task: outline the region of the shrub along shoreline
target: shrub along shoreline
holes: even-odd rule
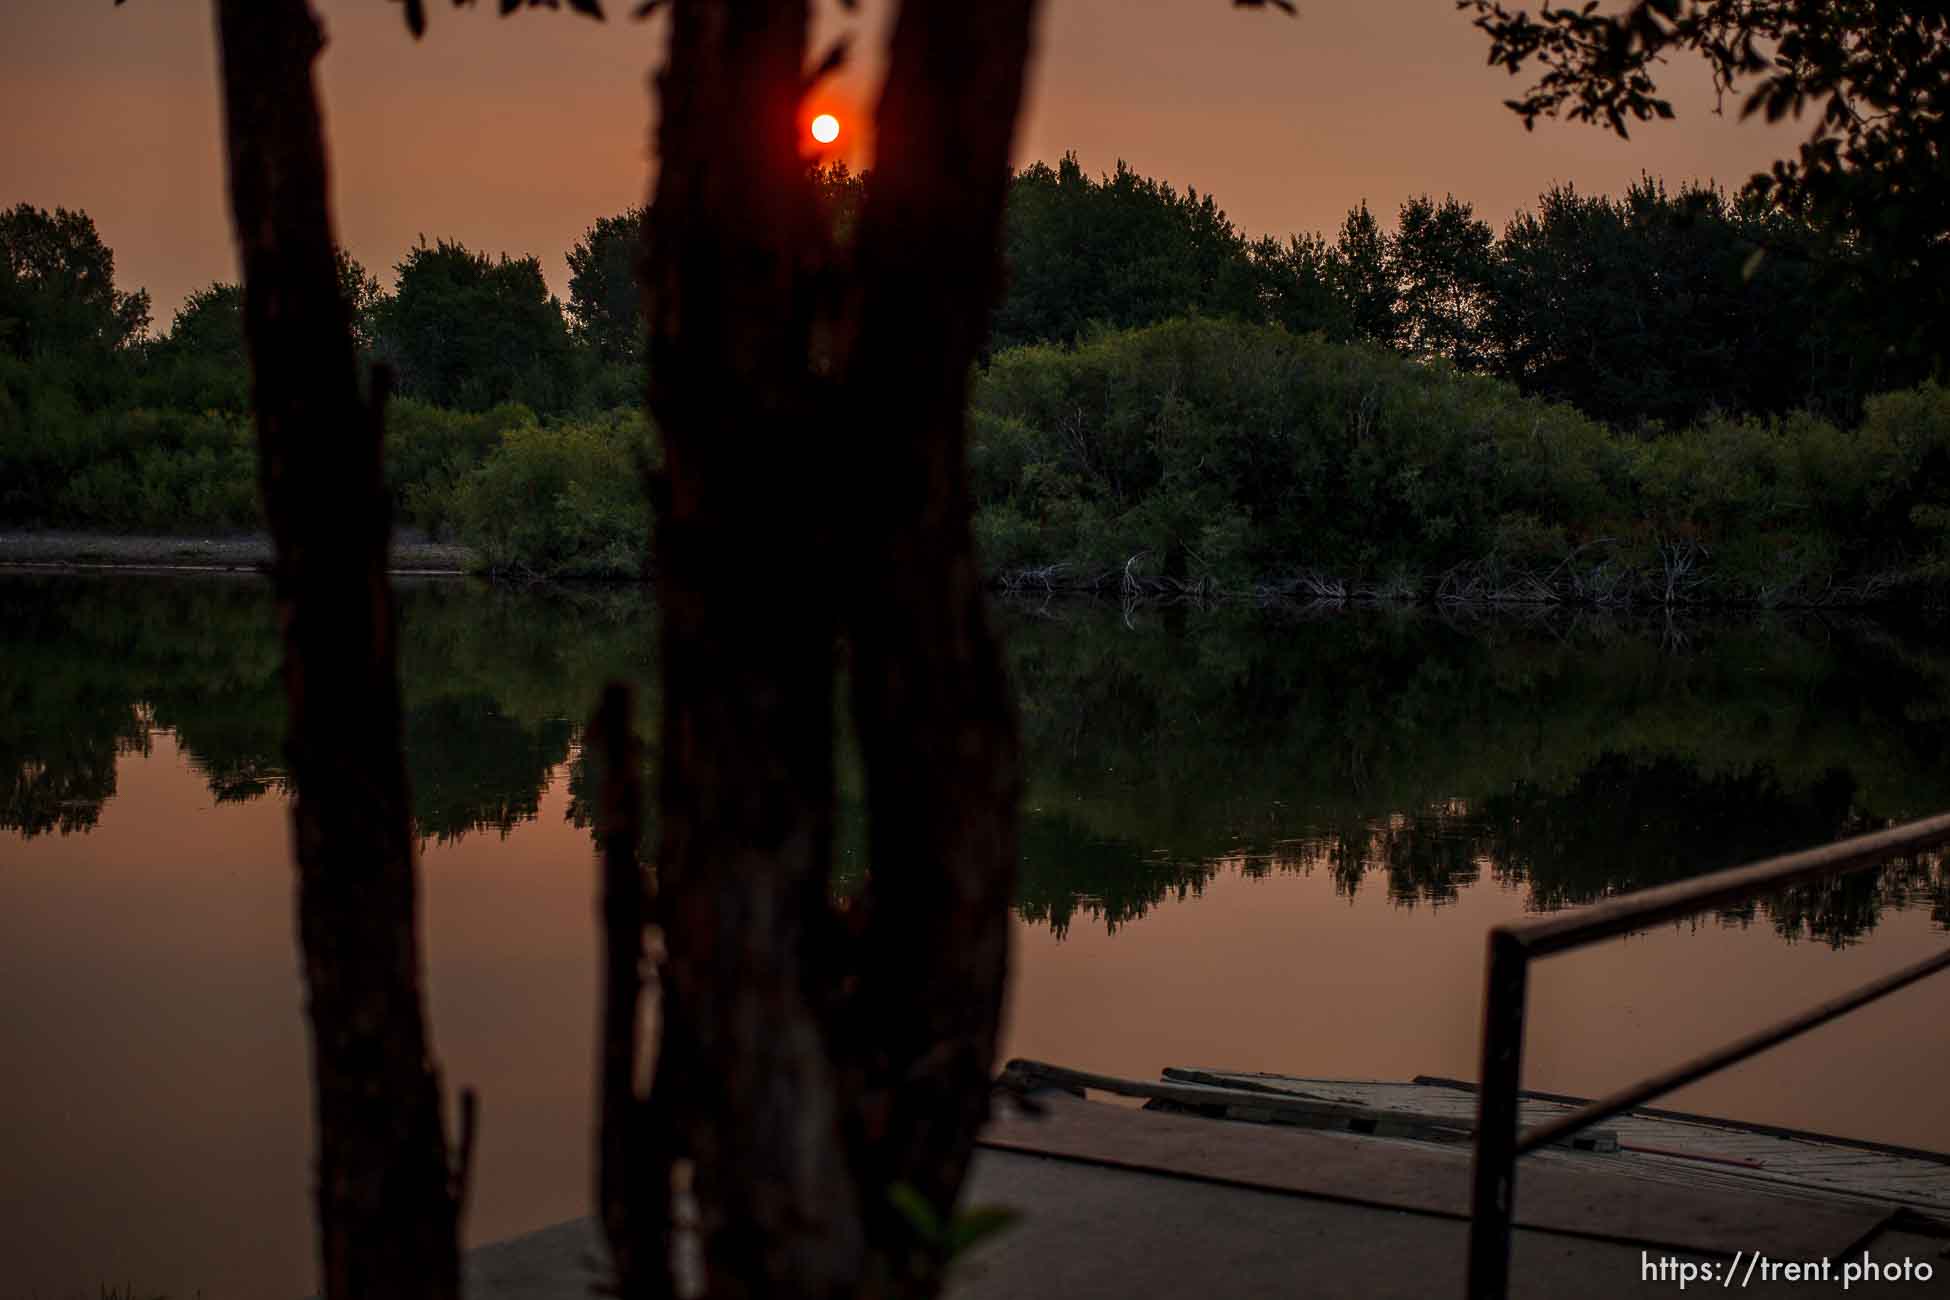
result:
[[[1943,604],[1950,577],[1950,390],[1934,383],[1869,399],[1861,424],[1848,430],[1812,414],[1711,418],[1684,428],[1622,432],[1564,405],[1522,395],[1513,384],[1371,345],[1196,315],[1132,330],[1098,332],[1073,346],[1031,345],[998,352],[974,379],[969,458],[978,540],[995,585],[1008,591],[1099,591],[1127,596],[1460,603],[1679,604],[1779,607]],[[658,454],[654,432],[640,409],[544,417],[515,402],[464,413],[405,398],[389,405],[387,455],[398,526],[456,549],[472,572],[509,580],[638,580],[646,572],[649,512],[641,481]],[[100,430],[96,452],[34,498],[40,527],[98,534],[237,534],[259,527],[248,419],[231,413],[134,410]]]
[[[1950,569],[1950,391],[1934,383],[1869,399],[1861,425],[1849,430],[1813,415],[1708,419],[1688,428],[1624,434],[1565,405],[1522,396],[1511,384],[1366,345],[1295,336],[1276,328],[1193,318],[1092,338],[1071,349],[1034,345],[998,355],[975,387],[971,457],[982,551],[1005,587],[1321,599],[1795,606],[1941,603]]]

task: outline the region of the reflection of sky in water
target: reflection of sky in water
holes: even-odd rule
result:
[[[1173,1064],[1377,1079],[1474,1074],[1484,929],[1501,919],[1807,844],[1950,802],[1945,662],[1872,626],[1806,630],[1777,623],[1698,631],[1678,657],[1650,637],[1449,627],[1433,619],[1358,615],[1330,621],[1159,612],[1133,630],[1082,608],[1064,622],[1010,620],[1029,756],[1015,984],[1005,1052],[1142,1077]],[[276,655],[260,590],[241,584],[0,582],[0,817],[17,830],[0,832],[0,1041],[24,1068],[0,1074],[0,1248],[13,1290],[59,1294],[121,1280],[177,1294],[302,1294],[309,1283],[306,1066],[279,772]],[[450,1086],[479,1086],[486,1106],[472,1236],[489,1240],[585,1209],[596,958],[593,865],[573,719],[608,673],[641,671],[650,617],[629,599],[493,594],[450,585],[405,591],[406,742],[424,844],[427,945],[435,1040]],[[1729,916],[1663,929],[1548,962],[1536,972],[1527,1082],[1565,1092],[1600,1092],[1939,948],[1950,911],[1939,857]],[[1676,1105],[1893,1141],[1950,1148],[1950,1046],[1934,1028],[1942,990],[1928,984],[1682,1094]],[[842,763],[842,876],[861,870],[858,780]]]

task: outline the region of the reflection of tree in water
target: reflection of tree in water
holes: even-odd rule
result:
[[[0,663],[0,781],[6,782],[0,827],[29,834],[92,829],[114,791],[117,754],[147,748],[151,727],[168,730],[218,802],[248,801],[284,789],[279,653],[268,588],[253,580],[122,578],[10,578],[0,582]],[[612,596],[513,599],[456,583],[402,588],[404,727],[416,827],[424,837],[447,841],[478,828],[505,832],[535,816],[551,772],[568,757],[574,726],[557,707],[593,697],[604,675],[638,669],[647,635],[643,600]]]
[[[492,696],[438,696],[417,706],[410,703],[404,715],[405,747],[415,826],[421,836],[447,843],[475,830],[495,830],[505,837],[518,824],[535,819],[551,773],[567,759],[574,727],[567,719],[545,719],[526,725],[499,712]]]
[[[1193,862],[1145,852],[1132,843],[1099,836],[1069,815],[1025,808],[1021,829],[1022,858],[1018,883],[1017,912],[1031,923],[1048,924],[1059,937],[1066,934],[1077,912],[1102,921],[1110,931],[1144,916],[1151,908],[1169,900],[1183,901],[1199,892],[1222,867],[1216,862]]]
[[[1065,934],[1080,916],[1115,930],[1166,903],[1192,899],[1220,872],[1325,874],[1346,897],[1379,885],[1397,906],[1444,905],[1488,879],[1528,890],[1537,906],[1562,906],[1820,842],[1950,804],[1950,656],[1876,625],[1749,620],[1689,625],[1684,653],[1672,653],[1658,629],[1485,620],[1467,627],[1408,612],[1351,612],[1318,619],[1244,608],[1140,610],[1128,628],[1118,610],[1071,604],[1038,618],[1008,615],[1030,770],[1018,905],[1023,918]],[[268,591],[258,581],[6,578],[0,590],[0,829],[29,834],[90,829],[115,791],[115,757],[167,728],[218,800],[247,800],[282,789],[282,700]],[[531,820],[554,773],[566,778],[571,820],[586,826],[590,791],[574,740],[602,680],[619,673],[647,680],[651,612],[637,591],[527,593],[448,582],[401,589],[406,745],[419,833],[440,840]],[[1864,934],[1889,906],[1923,907],[1950,926],[1950,885],[1937,858],[1771,899],[1727,918],[1836,944]],[[857,765],[842,755],[836,891],[857,887],[865,834]],[[640,728],[654,743],[655,695],[639,692]]]
[[[1768,763],[1722,774],[1703,773],[1697,761],[1669,753],[1647,758],[1607,752],[1563,789],[1550,790],[1528,783],[1480,801],[1479,814],[1500,873],[1529,885],[1532,906],[1542,910],[1588,902],[1601,896],[1656,885],[1846,837],[1870,828],[1855,808],[1856,782],[1845,770],[1832,770],[1791,789]]]
[[[0,830],[31,836],[53,832],[76,833],[95,827],[103,804],[116,792],[116,757],[147,746],[149,725],[134,696],[103,679],[96,663],[78,653],[66,633],[67,621],[54,603],[36,597],[48,584],[16,580],[0,582]],[[102,652],[105,658],[119,657],[120,647],[111,645]]]
[[[140,735],[112,734],[61,736],[44,742],[34,737],[0,739],[0,778],[7,782],[0,804],[0,830],[17,831],[27,837],[58,831],[63,834],[91,830],[98,822],[102,805],[116,792],[116,759],[121,753],[146,747],[146,731]]]
[[[1293,870],[1309,875],[1321,870],[1332,878],[1337,892],[1352,899],[1366,878],[1378,874],[1385,878],[1388,897],[1399,906],[1412,907],[1423,902],[1438,907],[1456,900],[1463,889],[1475,884],[1485,872],[1485,857],[1480,835],[1475,833],[1465,801],[1451,800],[1414,815],[1397,812],[1354,826],[1340,826],[1297,840],[1288,854],[1276,852],[1253,861],[1246,874],[1264,874],[1272,870]]]
[[[1141,611],[1138,628],[1075,608],[1013,623],[1031,766],[1031,805],[1063,807],[1072,825],[1067,864],[1026,864],[1025,916],[1063,928],[1079,909],[1114,927],[1232,867],[1250,875],[1325,872],[1347,896],[1378,879],[1397,905],[1444,904],[1486,877],[1529,891],[1536,906],[1563,906],[1837,838],[1950,805],[1949,661],[1880,627],[1758,618],[1691,625],[1681,654],[1655,625],[1644,635],[1618,623],[1454,626],[1441,619],[1383,611],[1308,618],[1244,609]],[[1784,934],[1843,943],[1864,933],[1887,906],[1931,906],[1943,921],[1944,873],[1938,864],[1907,875],[1895,867],[1762,903],[1745,918],[1765,917]]]

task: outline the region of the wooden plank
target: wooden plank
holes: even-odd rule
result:
[[[1950,1168],[1950,1153],[1860,1139],[1790,1129],[1777,1125],[1678,1111],[1656,1107],[1644,1107],[1631,1112],[1634,1116],[1691,1124],[1742,1133],[1777,1136],[1785,1140],[1816,1142],[1822,1145],[1848,1147],[1937,1164]],[[1411,1081],[1415,1085],[1455,1091],[1473,1098],[1478,1093],[1475,1083],[1439,1076],[1422,1075]],[[1519,1099],[1553,1102],[1575,1107],[1587,1104],[1592,1099],[1523,1089]]]
[[[1028,1086],[1051,1086],[1065,1090],[1091,1089],[1116,1095],[1168,1102],[1184,1107],[1222,1111],[1227,1118],[1266,1123],[1281,1122],[1310,1122],[1372,1132],[1385,1125],[1392,1135],[1410,1133],[1457,1139],[1467,1134],[1447,1121],[1421,1114],[1360,1107],[1271,1092],[1228,1089],[1199,1084],[1170,1082],[1153,1084],[1074,1070],[1025,1059],[1010,1061],[1003,1078],[1018,1080]]]
[[[1055,1097],[1042,1117],[997,1117],[983,1133],[983,1146],[1082,1160],[1120,1168],[1467,1219],[1469,1194],[1469,1153],[1449,1146],[1348,1136],[1291,1128],[1271,1134],[1194,1118]],[[1888,1216],[1888,1207],[1690,1186],[1620,1175],[1619,1161],[1550,1150],[1528,1158],[1519,1179],[1515,1221],[1521,1227],[1711,1254],[1757,1249],[1779,1258],[1839,1253],[1872,1233]]]
[[[1950,1196],[1950,1167],[1929,1153],[1856,1143],[1668,1111],[1639,1111],[1616,1117],[1606,1124],[1623,1146],[1664,1148],[1656,1152],[1626,1151],[1618,1158],[1623,1166],[1655,1164],[1662,1182],[1762,1186],[1808,1197],[1834,1197],[1941,1208]],[[1167,1080],[1189,1086],[1202,1086],[1401,1114],[1422,1114],[1473,1133],[1477,1093],[1451,1084],[1319,1079],[1258,1073],[1171,1067],[1164,1071]],[[1526,1129],[1563,1115],[1581,1104],[1577,1099],[1531,1094],[1519,1100],[1519,1120]],[[1703,1176],[1708,1166],[1717,1170],[1713,1178]]]

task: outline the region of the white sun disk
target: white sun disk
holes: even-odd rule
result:
[[[813,119],[810,130],[814,139],[823,144],[831,144],[839,135],[839,122],[832,114],[821,114]]]

